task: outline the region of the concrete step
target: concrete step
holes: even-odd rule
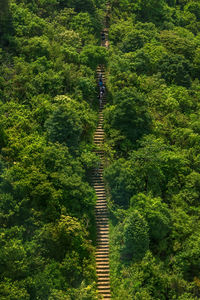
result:
[[[96,239],[98,249],[100,250],[101,247],[109,247],[109,239],[108,235],[105,237],[97,236],[97,241]]]
[[[110,291],[108,292],[103,290],[100,292],[99,290],[99,293],[103,296],[103,300],[106,300],[111,299],[111,295]]]
[[[108,211],[107,205],[105,204],[102,206],[98,206],[96,205],[95,209],[99,211],[105,210]]]
[[[97,241],[97,246],[100,250],[100,248],[105,249],[109,248],[109,243],[108,242],[102,243],[101,243]]]
[[[104,290],[108,291],[109,290],[110,292],[110,284],[104,284],[106,285],[102,284],[98,284],[98,289],[102,290],[100,291]]]
[[[96,223],[98,223],[97,226],[97,235],[99,232],[99,235],[104,233],[99,231],[104,230],[106,230],[104,229],[108,230],[108,234],[109,232],[109,226],[108,228],[109,224],[103,221],[102,222],[101,224],[99,219],[99,222]]]
[[[108,235],[105,237],[97,237],[97,242],[99,246],[100,244],[104,246],[105,244],[105,246],[109,245],[109,240]]]
[[[101,294],[103,290],[104,295],[106,290],[106,294],[110,296],[111,294],[110,289],[110,285],[104,285],[106,286],[102,285],[98,285],[98,289],[100,294]]]
[[[108,209],[106,205],[104,203],[104,206],[96,206],[95,209],[97,211],[99,211],[102,212],[100,211],[104,212],[104,211],[108,212]]]
[[[101,214],[100,212],[99,214],[95,212],[95,216],[97,221],[100,222],[106,222],[104,221],[108,222],[108,213],[104,214],[106,213]]]
[[[95,176],[96,177],[91,180],[91,184],[101,182],[103,179],[103,174],[99,174]]]
[[[99,246],[104,247],[109,247],[109,241],[107,237],[107,241],[105,238],[102,242],[101,238],[100,240],[97,240],[97,244],[99,248]]]
[[[98,231],[99,230],[103,229],[101,230],[105,229],[109,229],[109,224],[108,223],[106,224],[99,224],[98,222],[97,227]]]
[[[95,254],[96,256],[99,255],[108,255],[109,257],[109,251],[107,249],[103,249],[99,250],[97,249]]]
[[[97,282],[98,286],[102,286],[101,287],[105,284],[105,287],[110,287],[110,279],[106,280],[99,281]]]
[[[98,279],[100,281],[105,282],[109,282],[110,280],[110,276],[107,274],[103,275],[105,274],[99,274]]]
[[[108,225],[108,219],[106,220],[102,220],[102,216],[101,219],[98,219],[98,216],[96,216],[96,222],[97,226],[98,226],[102,225],[100,226]]]
[[[104,273],[99,273],[98,278],[101,280],[109,280],[110,279],[110,275],[107,271]]]
[[[102,277],[106,276],[107,277],[110,275],[109,270],[104,271],[106,270],[98,270],[96,271],[98,278],[101,274]]]
[[[97,199],[100,200],[104,197],[106,198],[106,194],[104,190],[104,192],[102,191],[96,191]]]
[[[98,171],[103,172],[103,169],[99,168]]]
[[[100,227],[100,226],[104,227],[102,226],[108,226],[109,225],[107,220],[103,221],[105,220],[100,219],[98,220],[96,216],[96,225]]]
[[[97,244],[98,250],[102,250],[105,249],[106,250],[107,249],[108,251],[109,247],[109,246],[108,242],[107,244],[101,244],[99,243]]]
[[[95,207],[96,211],[108,211],[107,205],[105,204],[101,205],[96,205]]]
[[[106,217],[107,217],[109,213],[108,212],[107,210],[101,211],[103,210],[95,210],[95,214],[96,218],[97,216]]]
[[[106,300],[111,299],[111,293],[109,292],[108,294],[106,290],[106,292],[104,291],[99,291],[99,293],[102,297],[103,295],[103,300]]]
[[[106,204],[103,205],[105,206],[96,206],[95,209],[99,211],[105,210],[108,211],[108,208]]]
[[[109,269],[109,265],[108,261],[103,262],[97,261],[96,260],[96,265],[99,266],[107,266]]]
[[[109,264],[109,257],[107,256],[108,257],[103,256],[105,257],[96,257],[96,262],[101,263],[101,262]]]
[[[99,194],[100,193],[105,194],[105,188],[98,188],[96,189],[95,187],[95,191]],[[103,170],[99,169],[98,170],[98,171],[103,172]],[[101,174],[102,174],[102,173],[101,172]]]
[[[97,264],[96,268],[98,273],[102,273],[107,274],[109,273],[109,266],[108,265],[104,266],[98,266]]]
[[[97,282],[98,286],[101,286],[99,287],[105,286],[110,288],[110,280],[106,280],[104,281],[99,281]]]
[[[103,212],[101,213],[106,212],[107,214],[108,210],[107,206],[103,207],[95,207],[95,211],[98,212]]]
[[[101,210],[102,209],[98,210],[100,209],[95,209],[95,215],[98,216],[96,215],[107,216],[108,214],[108,210],[107,209]]]
[[[98,211],[107,211],[108,213],[108,208],[106,204],[103,205],[105,206],[99,206],[97,207],[96,205],[95,210]]]
[[[97,187],[94,187],[96,192],[103,192],[104,194],[105,190],[104,185],[103,187],[95,186]]]
[[[107,254],[99,254],[97,255],[96,253],[96,260],[99,259],[107,259],[109,262],[109,255]]]
[[[106,216],[96,215],[96,223],[104,225],[102,224],[108,224],[108,220],[109,220],[108,216]]]
[[[104,138],[95,138],[93,139],[94,143],[99,144],[97,143],[102,144],[104,143]]]
[[[106,241],[98,241],[97,239],[97,244],[98,250],[109,249],[109,245],[108,241],[104,240]]]
[[[107,218],[109,213],[107,212],[109,211],[103,211],[105,212],[99,211],[95,211],[95,214],[96,218],[99,217],[103,218]]]
[[[99,200],[102,198],[103,199],[107,198],[106,197],[105,191],[103,194],[97,195],[99,196]]]
[[[109,213],[107,212],[96,212],[95,210],[95,214],[96,220],[101,221],[99,220],[104,221],[105,221],[107,217],[108,220]]]
[[[108,209],[106,208],[104,209],[95,209],[95,213],[96,217],[97,215],[106,216],[108,215]]]
[[[103,225],[99,225],[99,223],[97,229],[100,230],[109,230],[109,225],[107,224]]]
[[[103,142],[104,140],[104,136],[103,136],[97,135],[99,136],[95,136],[93,140],[94,140],[94,142],[98,141]]]
[[[97,234],[97,238],[100,239],[109,239],[109,231],[108,230],[106,231],[99,231],[98,229]]]
[[[105,271],[103,272],[105,273],[101,272],[98,277],[102,279],[103,278],[108,279],[110,276],[109,272],[106,270],[107,271],[103,270],[101,271]]]
[[[102,230],[97,230],[97,233],[98,237],[103,238],[107,237],[108,239],[109,235],[109,230],[108,229],[104,231]]]
[[[102,241],[107,240],[109,239],[109,232],[108,229],[106,233],[106,231],[97,231],[97,240],[104,240]]]

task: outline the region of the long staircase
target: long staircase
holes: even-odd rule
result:
[[[106,103],[106,91],[103,96],[102,103],[100,103],[99,116],[98,126],[94,135],[94,142],[96,146],[96,154],[100,159],[100,163],[98,168],[94,169],[92,177],[92,183],[97,195],[97,200],[95,210],[97,233],[96,262],[96,271],[98,279],[98,288],[99,296],[103,299],[111,299],[110,282],[109,257],[109,233],[108,212],[105,188],[103,179],[104,157],[104,151],[102,148],[104,141],[103,118],[103,110]],[[106,17],[104,23],[104,28],[102,32],[105,36],[105,39],[101,41],[101,46],[108,48],[109,47],[108,36],[108,18],[110,7],[110,3],[107,3],[106,8]],[[97,69],[97,81],[98,83],[101,73],[102,80],[105,87],[106,87],[106,79],[104,66],[100,65]]]
[[[93,185],[96,192],[97,197],[97,201],[95,209],[97,232],[96,262],[96,271],[98,279],[98,288],[99,296],[103,299],[111,299],[110,282],[109,259],[109,233],[108,212],[106,198],[105,188],[103,178],[104,156],[104,152],[101,147],[104,141],[103,118],[103,110],[106,103],[106,92],[104,94],[101,105],[99,111],[99,119],[98,126],[94,135],[94,142],[96,145],[96,155],[98,155],[100,159],[100,163],[98,168],[94,169],[92,179]],[[99,66],[97,69],[97,82],[101,74],[104,86],[106,86],[106,80],[104,66]],[[108,31],[106,27],[103,31],[105,35],[105,40],[101,41],[101,46],[108,47]]]
[[[97,201],[95,209],[97,232],[96,262],[96,269],[98,280],[98,287],[99,295],[102,296],[102,299],[111,299],[110,285],[109,262],[109,235],[108,212],[106,198],[105,188],[103,178],[103,172],[104,152],[101,148],[104,140],[103,119],[103,109],[106,102],[106,98],[105,94],[104,94],[99,112],[99,119],[98,126],[94,135],[94,142],[97,147],[96,153],[100,158],[100,162],[101,162],[97,168],[93,170],[92,182],[96,192],[97,197]],[[100,72],[102,75],[102,77],[104,84],[106,80],[104,67],[100,66],[97,70],[97,77],[99,78]]]

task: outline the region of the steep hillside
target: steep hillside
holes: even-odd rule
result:
[[[99,162],[93,152],[93,135],[97,122],[98,103],[96,85],[96,68],[99,63],[106,63],[106,50],[100,46],[100,35],[105,8],[104,1],[97,1],[29,0],[1,1],[0,8],[0,156],[0,223],[1,227],[0,242],[0,299],[53,299],[96,299],[97,292],[95,262],[95,235],[94,208],[96,200],[95,190],[87,182],[93,166]]]
[[[200,1],[153,1],[135,1],[113,0],[110,31],[109,70],[108,86],[110,93],[110,100],[104,115],[104,129],[107,135],[107,147],[111,163],[105,172],[105,176],[110,194],[110,209],[112,214],[111,233],[111,287],[114,299],[182,299],[199,299],[200,295],[200,189],[200,83]]]

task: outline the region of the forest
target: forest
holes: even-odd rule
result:
[[[93,152],[93,133],[96,127],[98,107],[96,99],[96,66],[107,61],[107,54],[103,48],[99,46],[100,33],[104,14],[104,2],[89,0],[84,1],[46,0],[2,0],[0,6],[0,202],[0,300],[19,300],[38,299],[45,300],[96,299],[95,246],[94,213],[95,193],[88,181],[90,170],[97,160]]]
[[[104,146],[106,157],[104,176],[110,214],[110,265],[112,298],[118,300],[196,300],[200,298],[200,97],[200,0],[110,0],[109,33],[109,50],[99,46],[107,0],[1,0],[0,5],[0,300],[98,300],[95,260],[96,231],[94,209],[96,202],[96,194],[89,180],[93,168],[99,163],[94,151],[93,135],[98,121],[98,108],[96,70],[98,65],[104,65],[107,73],[107,104],[104,110],[104,128],[106,135]]]
[[[200,155],[200,2],[193,0],[148,0],[138,1],[112,0],[112,4],[109,37],[110,43],[108,69],[109,104],[105,110],[105,119],[104,126],[107,137],[106,145],[109,161],[105,171],[111,216],[110,228],[111,242],[110,260],[111,270],[111,286],[114,299],[138,299],[147,300],[168,299],[191,300],[200,298]]]

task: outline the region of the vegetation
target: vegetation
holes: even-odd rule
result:
[[[110,92],[110,102],[106,109],[104,126],[107,136],[107,149],[110,149],[111,159],[110,164],[104,172],[110,197],[111,223],[111,285],[114,299],[200,299],[200,263],[199,259],[200,215],[200,171],[199,167],[200,123],[199,119],[200,111],[199,101],[200,93],[199,72],[200,26],[199,19],[200,5],[198,1],[189,0],[183,1],[135,1],[113,0],[111,13],[108,87]]]
[[[96,160],[93,150],[92,138],[97,120],[96,86],[95,71],[98,64],[107,61],[105,50],[98,46],[104,11],[104,2],[90,0],[80,1],[64,1],[60,0],[44,1],[10,0],[12,1],[1,1],[0,8],[0,163],[0,271],[0,298],[5,300],[52,299],[96,299],[96,283],[94,249],[95,230],[94,221],[95,194],[88,182],[88,175]]]
[[[110,164],[104,172],[110,197],[111,223],[111,285],[114,299],[176,299],[183,300],[200,299],[200,263],[199,259],[200,239],[200,204],[200,155],[200,108],[199,104],[200,90],[200,55],[200,25],[199,21],[200,6],[199,1],[192,0],[178,1],[150,1],[112,0],[112,5],[110,26],[109,73],[108,85],[110,102],[105,111],[104,129],[107,135],[107,147],[111,156]]]
[[[109,52],[99,46],[106,1],[92,0],[2,0],[0,4],[0,225],[0,298],[4,300],[54,300],[97,299],[95,267],[95,227],[94,218],[95,194],[88,181],[91,169],[98,161],[93,152],[93,135],[97,122],[98,105],[95,72],[98,64],[105,64],[108,69],[107,93],[109,101],[104,114],[104,127],[106,134],[105,148],[109,154],[110,160],[104,174],[110,198],[109,203],[111,215],[111,286],[114,299],[156,300],[161,299],[195,300],[200,298],[200,109],[200,3],[196,0],[111,0],[110,26],[109,36],[110,42]]]

